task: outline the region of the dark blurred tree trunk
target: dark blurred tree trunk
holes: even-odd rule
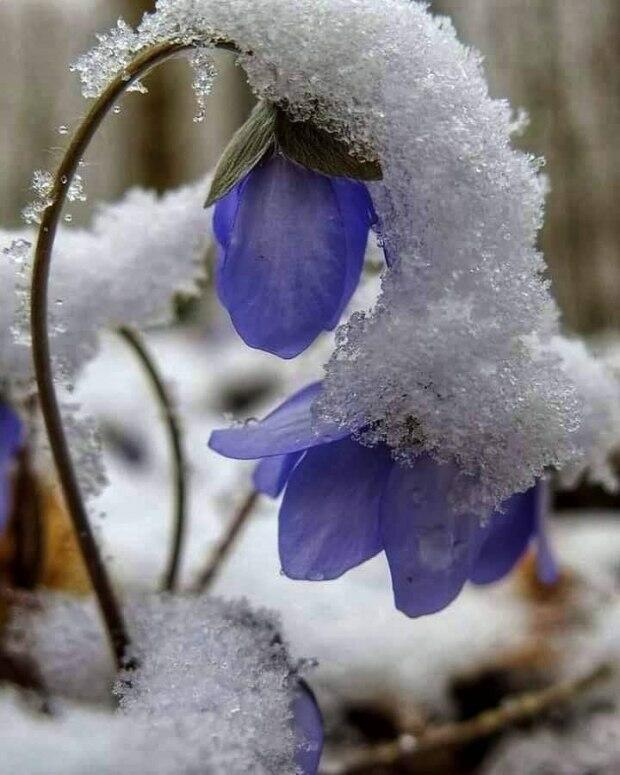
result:
[[[620,5],[618,0],[489,0],[434,0],[433,9],[451,16],[462,40],[482,50],[493,96],[505,96],[517,107],[526,107],[532,123],[518,144],[538,155],[545,155],[551,186],[543,245],[556,293],[569,329],[589,333],[620,324],[620,219],[617,215],[620,188]]]

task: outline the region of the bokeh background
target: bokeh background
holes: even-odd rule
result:
[[[519,143],[530,152],[545,156],[551,185],[547,220],[542,240],[554,289],[562,309],[567,330],[591,335],[620,326],[620,220],[617,216],[620,179],[620,3],[609,0],[433,0],[434,10],[452,17],[462,39],[484,53],[491,92],[528,111],[531,121]],[[85,109],[76,77],[68,73],[68,64],[92,44],[94,32],[107,30],[120,15],[133,23],[153,4],[148,0],[0,0],[0,223],[5,227],[19,224],[19,211],[29,198],[28,187],[33,168],[52,169],[65,139],[57,133],[60,125],[72,126]],[[132,183],[162,189],[199,177],[213,162],[229,136],[252,105],[240,73],[222,53],[222,74],[213,93],[207,122],[193,123],[194,107],[187,67],[182,61],[171,64],[151,77],[149,97],[126,97],[123,111],[104,127],[88,160],[87,183],[91,200],[115,198]],[[87,218],[87,207],[74,218]]]

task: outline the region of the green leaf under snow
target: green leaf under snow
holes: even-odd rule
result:
[[[269,150],[275,146],[276,109],[272,104],[265,102],[259,102],[252,112],[249,118],[235,134],[226,148],[217,166],[206,202],[205,207],[210,206],[230,192],[233,187],[259,163]]]
[[[291,121],[283,110],[277,109],[276,135],[279,148],[285,156],[305,167],[325,175],[367,181],[381,180],[383,176],[379,161],[370,161],[356,157],[346,143],[310,120],[300,121]]]

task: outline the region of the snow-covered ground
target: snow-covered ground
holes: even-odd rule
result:
[[[211,592],[227,600],[246,598],[251,607],[277,611],[291,660],[317,660],[308,677],[319,698],[329,730],[337,729],[349,706],[390,708],[397,720],[420,716],[450,719],[454,713],[450,692],[455,677],[510,660],[512,655],[532,653],[552,677],[585,673],[601,660],[620,657],[620,606],[617,595],[620,548],[620,520],[612,513],[578,513],[551,520],[552,540],[566,573],[569,592],[549,600],[531,593],[522,573],[488,589],[468,587],[451,607],[433,616],[411,621],[394,609],[386,563],[382,555],[333,582],[294,582],[281,575],[277,553],[277,503],[262,497]],[[177,401],[190,467],[190,523],[184,556],[182,586],[189,590],[250,486],[251,464],[223,459],[206,447],[211,430],[238,419],[261,415],[293,389],[320,376],[320,366],[329,338],[317,343],[307,356],[290,364],[246,348],[220,319],[208,336],[193,329],[149,335],[146,340]],[[50,773],[117,772],[121,756],[126,772],[140,772],[145,750],[155,745],[152,725],[133,719],[130,723],[105,709],[106,695],[113,673],[106,645],[91,604],[50,599],[48,614],[22,614],[9,632],[27,630],[28,653],[35,657],[54,699],[55,721],[42,720],[10,689],[0,695],[2,755],[0,772]],[[166,560],[171,528],[170,458],[165,431],[145,378],[125,344],[111,333],[79,384],[75,397],[102,428],[109,487],[90,504],[113,574],[133,617],[140,608],[134,601],[158,587]],[[508,738],[487,766],[489,774],[530,772],[536,763],[550,761],[563,745],[553,731]],[[600,720],[583,721],[577,739],[586,740],[590,728],[613,739],[618,717],[608,714]],[[158,741],[160,771],[167,773],[166,761],[180,761],[175,745],[185,745],[173,734],[170,745]],[[219,648],[204,629],[204,655],[214,670]],[[247,756],[257,738],[251,734],[233,756]],[[576,761],[594,761],[583,745],[572,757]],[[192,632],[192,654],[201,654],[200,633]],[[217,618],[217,602],[203,601],[208,616]],[[256,677],[235,690],[252,692]],[[191,670],[182,673],[183,681],[198,682]],[[195,728],[188,724],[185,740],[194,740]],[[604,694],[607,701],[617,695],[614,684]],[[158,709],[172,700],[164,691]],[[515,765],[525,756],[530,769]],[[231,642],[245,637],[242,626]],[[253,731],[274,738],[273,731]],[[165,725],[158,730],[165,742]]]
[[[513,578],[487,589],[469,587],[446,612],[413,621],[394,610],[385,558],[380,556],[333,582],[295,582],[281,576],[277,553],[277,504],[263,497],[212,591],[227,597],[245,596],[252,603],[279,610],[293,653],[319,660],[312,681],[326,707],[349,701],[371,701],[383,698],[405,705],[412,703],[448,713],[446,685],[456,673],[526,645],[537,636],[534,607]],[[224,333],[212,340],[190,334],[154,335],[147,341],[178,400],[191,468],[190,526],[182,578],[189,587],[250,486],[251,464],[223,459],[206,447],[210,431],[231,421],[226,415],[231,392],[261,393],[260,398],[244,407],[237,418],[261,415],[293,388],[319,376],[321,342],[306,358],[291,364],[251,350]],[[100,523],[114,572],[123,584],[139,590],[157,585],[168,549],[171,503],[168,450],[163,429],[143,377],[122,344],[110,335],[99,359],[91,365],[78,390],[85,409],[133,440],[144,451],[141,463],[131,465],[108,446],[105,459],[111,484],[95,506],[106,514]],[[620,608],[610,620],[620,546],[620,521],[610,514],[579,514],[552,521],[551,532],[560,561],[583,581],[576,582],[573,604],[594,616],[595,624],[586,627],[569,624],[558,633],[569,671],[588,661],[594,652],[613,646],[613,621],[618,622]]]

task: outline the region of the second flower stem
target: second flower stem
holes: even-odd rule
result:
[[[174,518],[173,537],[169,559],[162,586],[162,591],[173,592],[177,586],[187,519],[186,511],[187,505],[187,470],[182,442],[182,436],[175,409],[171,398],[151,356],[138,333],[129,327],[119,327],[118,333],[132,350],[142,365],[150,381],[161,408],[162,416],[166,424],[172,453],[174,489]]]

